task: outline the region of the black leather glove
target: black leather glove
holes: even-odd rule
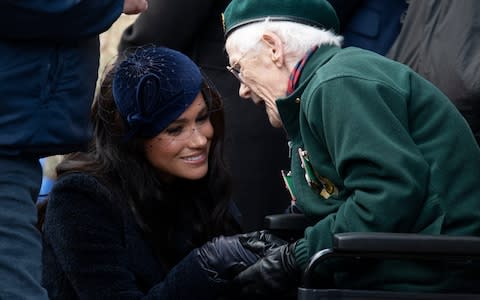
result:
[[[270,250],[286,244],[288,243],[286,241],[271,234],[267,231],[258,231],[249,233],[239,235],[239,239],[243,246],[263,258]]]
[[[263,295],[284,293],[290,291],[294,291],[295,287],[299,284],[301,273],[301,269],[297,266],[294,255],[295,243],[290,244],[285,244],[268,250],[264,257],[251,266],[238,274],[234,279],[234,284],[240,288],[243,293],[248,294],[259,294]]]
[[[239,240],[239,235],[233,236],[220,236],[213,239],[202,246],[194,250],[199,258],[201,267],[207,271],[212,279],[217,279],[230,280],[238,273],[254,263],[259,259],[259,256],[244,247]]]

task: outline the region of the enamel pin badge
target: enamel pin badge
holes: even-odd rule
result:
[[[309,187],[315,191],[321,196],[325,199],[329,199],[333,195],[338,195],[338,190],[332,182],[328,178],[318,175],[311,164],[308,155],[307,151],[299,147],[298,152],[301,162],[301,166],[305,172],[305,179]]]

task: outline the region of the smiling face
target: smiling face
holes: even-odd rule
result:
[[[208,159],[211,143],[214,133],[213,127],[210,121],[210,115],[202,93],[199,93],[193,102],[182,115],[156,136],[150,139],[146,140],[144,146],[147,160],[162,174],[166,177],[177,177],[192,180],[196,180],[205,176],[208,171]]]
[[[256,104],[265,104],[267,114],[270,122],[273,127],[281,127],[282,124],[275,101],[279,98],[286,96],[288,80],[290,74],[287,67],[284,63],[282,49],[277,49],[277,44],[267,36],[265,41],[265,36],[260,43],[259,47],[243,53],[236,47],[232,45],[226,44],[226,50],[229,56],[231,72],[240,80],[239,96],[243,98],[250,99]]]

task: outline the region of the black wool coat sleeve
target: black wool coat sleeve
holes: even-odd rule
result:
[[[43,285],[48,290],[50,299],[215,299],[225,283],[212,281],[199,264],[193,251],[189,253],[181,262],[169,271],[162,267],[149,244],[143,237],[131,213],[116,204],[110,191],[93,177],[77,173],[60,178],[51,193],[44,222]]]

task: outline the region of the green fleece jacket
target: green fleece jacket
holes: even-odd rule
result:
[[[366,50],[325,46],[319,48],[307,62],[302,72],[298,88],[289,97],[277,99],[277,105],[290,141],[291,149],[291,167],[294,192],[298,207],[316,222],[314,226],[307,228],[304,237],[298,241],[295,251],[297,261],[303,269],[312,255],[319,250],[331,247],[333,234],[343,232],[409,232],[413,233],[480,236],[480,151],[466,122],[447,97],[430,83],[407,67]],[[468,281],[454,269],[445,270],[445,265],[389,261],[360,263],[356,271],[336,272],[333,277],[337,286],[353,288],[382,288],[392,290],[447,290],[451,288],[474,287],[474,283]],[[314,184],[308,184],[304,174],[310,167]]]

